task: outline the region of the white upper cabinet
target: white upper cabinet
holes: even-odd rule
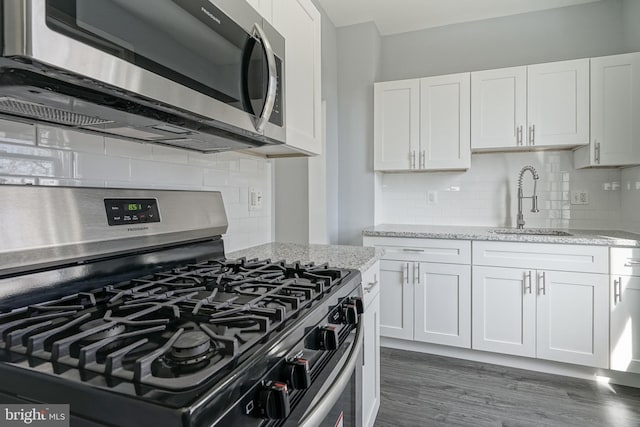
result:
[[[533,146],[574,146],[589,144],[589,59],[576,60],[534,65],[528,67],[528,113],[527,142]]]
[[[619,166],[640,164],[640,122],[637,118],[640,113],[640,53],[627,54],[595,58],[591,59],[591,145],[576,152],[575,159],[577,168],[593,166]]]
[[[420,79],[376,83],[374,87],[374,170],[404,170],[417,168],[420,144]]]
[[[420,80],[420,155],[418,161],[419,168],[436,170],[451,169],[468,169],[470,164],[470,72],[444,76],[424,78]]]
[[[286,102],[285,107],[287,135],[287,146],[305,154],[320,154],[322,138],[321,89],[321,15],[310,0],[279,0],[272,2],[273,20],[273,25],[285,38],[285,66]]]
[[[576,60],[484,71],[472,73],[472,106],[471,119],[472,127],[471,146],[473,150],[482,151],[511,149],[521,147],[529,148],[542,147],[573,147],[589,144],[589,59]]]
[[[255,9],[269,22],[273,22],[273,8],[274,0],[247,0],[250,5]]]
[[[525,130],[527,121],[526,111],[527,105],[527,66],[475,72],[471,73],[471,148],[479,150],[488,149],[502,149],[527,145]]]
[[[376,83],[374,89],[374,110],[375,132],[374,168],[381,171],[404,170],[432,170],[467,169],[470,165],[470,73],[399,81]]]

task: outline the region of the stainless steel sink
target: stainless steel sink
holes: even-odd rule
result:
[[[496,229],[488,231],[495,234],[510,235],[528,235],[551,236],[573,236],[573,234],[564,231],[547,229],[538,229],[533,228],[529,229]]]

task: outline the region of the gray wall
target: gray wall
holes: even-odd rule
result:
[[[384,37],[382,41],[382,80],[392,80],[521,65],[620,53],[624,51],[624,32],[622,27],[623,5],[621,0],[608,0],[588,4],[446,26]],[[639,0],[625,0],[638,7]],[[639,24],[636,20],[633,26],[636,32]]]
[[[624,0],[623,5],[623,11],[624,25],[623,25],[626,47],[628,51],[640,51],[640,0]]]
[[[338,47],[338,94],[339,122],[339,244],[362,245],[362,229],[374,224],[374,185],[373,162],[373,82],[379,79],[381,39],[375,24],[365,23],[338,29],[337,39]]]
[[[327,224],[327,232],[330,244],[337,244],[339,240],[339,151],[339,142],[338,120],[339,116],[338,97],[338,71],[337,30],[320,5],[314,0],[316,6],[322,14],[322,98],[326,103],[326,150],[324,155],[327,166],[326,170]]]

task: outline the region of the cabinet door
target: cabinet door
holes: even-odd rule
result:
[[[535,335],[536,297],[533,291],[535,277],[535,270],[527,270],[496,267],[473,267],[472,298],[473,309],[472,320],[472,349],[531,357],[535,356]]]
[[[415,302],[414,309],[415,317],[414,334],[415,340],[438,344],[469,348],[471,347],[471,266],[465,265],[422,263],[416,263],[415,286]]]
[[[640,164],[640,122],[637,118],[640,113],[640,52],[631,54],[619,55],[591,59],[591,133],[592,143],[590,155],[593,165],[614,166],[636,164]]]
[[[410,262],[382,260],[380,264],[380,293],[381,301],[385,302],[381,304],[380,321],[381,336],[396,338],[413,340],[413,303],[414,295],[412,271],[414,264]]]
[[[490,149],[522,146],[526,144],[525,138],[527,98],[527,66],[475,72],[471,73],[471,149]]]
[[[568,146],[585,145],[589,143],[589,59],[576,60],[528,66],[528,138],[524,138],[530,145],[539,146]]]
[[[419,168],[440,170],[445,169],[466,169],[470,167],[470,72],[452,75],[424,78],[420,80],[420,115],[421,119],[420,132],[420,157],[418,161]]]
[[[374,87],[374,166],[375,170],[400,170],[417,169],[419,160],[419,145],[420,119],[419,108],[420,84],[418,79],[410,80],[376,83]]]
[[[364,340],[364,348],[362,384],[362,403],[363,427],[373,427],[376,418],[380,403],[380,344],[379,340],[380,332],[380,296],[376,295],[369,305],[365,309],[363,317],[365,331]]]
[[[285,109],[286,113],[287,145],[295,147],[312,154],[320,154],[321,146],[321,15],[310,0],[279,0],[273,2],[273,19],[274,27],[286,38],[285,63],[286,101]]]
[[[608,275],[599,274],[546,271],[538,271],[537,328],[537,358],[603,368],[608,368],[609,363],[608,352],[609,354],[608,300],[609,280]]]
[[[611,369],[620,371],[631,372],[640,374],[640,277],[622,276],[613,276],[611,287],[611,309],[610,313],[611,319],[610,332],[611,354]]]

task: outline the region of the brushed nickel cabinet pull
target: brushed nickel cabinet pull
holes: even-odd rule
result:
[[[414,149],[411,154],[411,167],[412,169],[416,169],[416,153]]]
[[[596,141],[593,142],[595,142],[594,147],[594,154],[595,162],[598,164],[600,164],[601,160],[600,159],[600,143]]]

